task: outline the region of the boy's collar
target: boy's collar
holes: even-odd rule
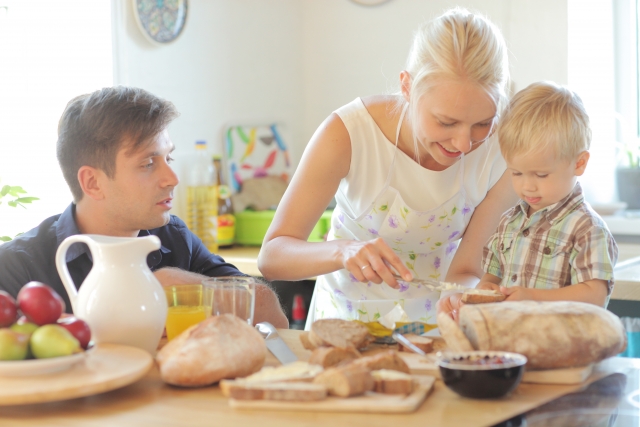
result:
[[[584,195],[580,183],[576,181],[576,184],[571,192],[563,199],[536,212],[546,216],[547,220],[552,224],[563,219],[567,215],[575,209],[575,207],[584,202]],[[528,211],[529,205],[526,201],[520,200],[516,207],[515,211],[516,213],[520,212],[526,216]]]

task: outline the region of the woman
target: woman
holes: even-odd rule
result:
[[[481,262],[482,247],[496,226],[501,214],[515,202],[516,197],[504,172],[506,168],[493,133],[500,112],[507,100],[508,67],[506,46],[498,29],[486,19],[460,9],[452,9],[422,28],[416,34],[405,71],[400,74],[401,95],[359,98],[334,112],[321,125],[312,138],[266,235],[259,258],[259,269],[268,280],[296,280],[319,275],[306,325],[319,318],[335,317],[370,321],[384,315],[399,301],[412,320],[422,319],[434,323],[435,304],[434,293],[423,285],[406,283],[413,278],[444,280],[474,287],[482,275]],[[334,195],[337,201],[327,242],[307,243],[310,232]]]

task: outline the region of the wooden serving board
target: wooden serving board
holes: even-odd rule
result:
[[[337,412],[372,413],[407,413],[416,411],[424,401],[432,389],[435,382],[435,376],[414,375],[414,380],[417,388],[409,395],[392,395],[369,392],[364,395],[347,398],[329,397],[321,401],[309,402],[299,402],[256,400],[243,400],[229,399],[229,404],[232,408],[258,410],[295,411]]]
[[[146,374],[153,364],[153,359],[146,351],[133,347],[111,344],[99,344],[87,354],[85,360],[66,370],[48,374],[24,376],[0,377],[0,406],[9,405],[19,405],[63,400],[92,395],[116,389],[130,384],[140,379]]]
[[[523,383],[553,384],[579,384],[586,381],[592,373],[594,364],[582,367],[548,370],[525,371],[522,380]],[[440,373],[436,363],[435,353],[430,353],[424,356],[413,353],[403,352],[399,352],[400,355],[410,368],[412,374],[426,374],[435,376],[440,379]]]

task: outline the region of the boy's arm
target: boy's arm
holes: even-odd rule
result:
[[[532,300],[541,301],[575,301],[589,303],[604,307],[607,295],[607,281],[598,279],[595,279],[556,289],[548,289],[526,288],[518,286],[514,287],[499,287],[500,292],[507,296],[506,301]]]
[[[501,278],[489,273],[485,273],[476,287],[477,289],[500,290]]]

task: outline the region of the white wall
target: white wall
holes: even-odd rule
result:
[[[411,43],[413,31],[422,23],[451,7],[459,5],[487,15],[503,30],[512,56],[512,75],[516,91],[537,80],[547,79],[567,84],[567,0],[393,0],[378,7],[364,7],[347,0],[191,0],[188,21],[183,34],[172,44],[158,48],[143,38],[134,21],[130,0],[113,0],[116,17],[114,21],[116,83],[139,86],[174,102],[182,114],[169,129],[178,149],[177,156],[188,151],[195,140],[220,141],[220,132],[224,123],[232,121],[253,123],[276,120],[285,124],[294,162],[298,161],[307,142],[319,124],[335,109],[358,96],[394,91]]]

